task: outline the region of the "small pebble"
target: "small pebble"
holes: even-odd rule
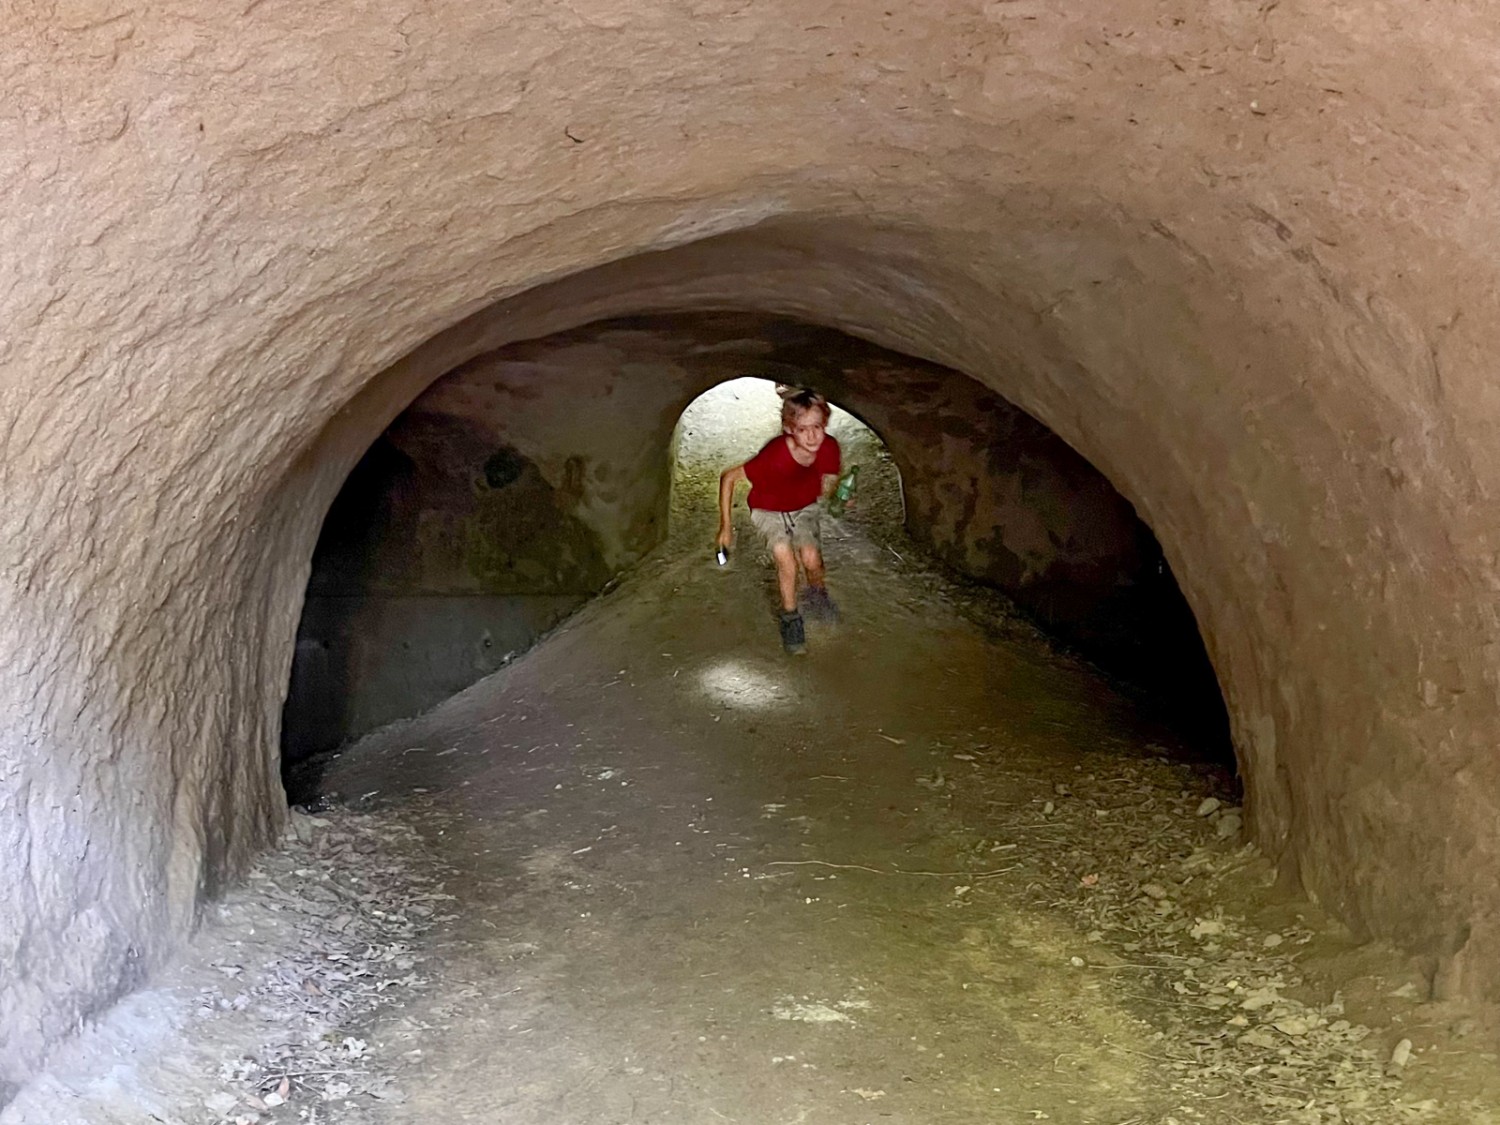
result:
[[[1392,1052],[1386,1074],[1394,1075],[1399,1074],[1410,1060],[1412,1049],[1412,1041],[1404,1038],[1397,1043]]]

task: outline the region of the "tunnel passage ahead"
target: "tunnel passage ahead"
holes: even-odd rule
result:
[[[905,489],[897,504],[916,545],[960,572],[1001,589],[1046,630],[1147,693],[1207,755],[1228,751],[1222,700],[1192,617],[1149,530],[1103,476],[1042,425],[962,374],[887,351],[838,332],[777,318],[740,314],[696,314],[609,322],[514,345],[476,358],[442,377],[403,413],[361,459],[331,509],[315,553],[283,720],[283,769],[387,722],[421,712],[503,664],[660,542],[666,533],[672,428],[687,396],[744,373],[816,388],[872,423],[890,446]],[[763,430],[775,428],[775,412],[761,402]],[[717,484],[695,482],[709,496]]]
[[[1500,389],[1491,376],[1500,320],[1488,314],[1500,281],[1491,120],[1499,30],[1480,8],[1211,3],[1181,12],[1142,2],[875,7],[862,4],[428,4],[419,11],[377,0],[361,8],[150,6],[107,20],[7,9],[2,161],[10,188],[0,239],[26,270],[3,288],[5,578],[0,586],[3,807],[0,894],[25,921],[0,941],[0,1090],[26,1077],[51,1044],[161,961],[206,899],[273,838],[283,813],[277,770],[278,721],[317,532],[347,473],[401,409],[442,373],[504,344],[640,311],[735,308],[794,315],[966,372],[1040,420],[1103,472],[1152,527],[1196,617],[1226,694],[1254,831],[1289,875],[1358,928],[1430,954],[1435,991],[1500,992],[1497,543],[1490,513],[1500,474]]]

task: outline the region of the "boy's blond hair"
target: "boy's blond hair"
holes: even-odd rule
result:
[[[816,409],[822,412],[825,425],[831,419],[831,410],[825,397],[810,390],[798,390],[793,393],[784,395],[781,413],[783,431],[795,425],[797,418],[806,411]]]

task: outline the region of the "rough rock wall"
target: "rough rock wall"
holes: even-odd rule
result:
[[[1188,9],[1145,0],[949,5],[661,0],[317,6],[280,3],[124,8],[84,1],[7,7],[0,64],[0,245],[0,418],[0,639],[0,897],[22,922],[0,933],[0,1083],[22,1079],[52,1041],[162,958],[210,891],[278,828],[277,726],[311,554],[324,513],[356,459],[426,383],[481,351],[608,316],[675,308],[755,308],[824,323],[972,374],[1039,419],[1107,474],[1156,532],[1194,610],[1227,693],[1255,836],[1351,925],[1432,953],[1435,989],[1500,992],[1499,543],[1491,514],[1500,477],[1500,317],[1500,194],[1492,190],[1498,28],[1483,5],[1207,2]]]

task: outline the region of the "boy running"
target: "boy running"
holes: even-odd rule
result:
[[[791,654],[805,653],[805,630],[797,599],[797,572],[799,560],[808,584],[803,601],[811,617],[835,621],[838,612],[826,589],[820,537],[820,500],[835,487],[842,463],[839,442],[825,431],[831,413],[825,398],[807,390],[787,395],[782,404],[782,433],[770,441],[749,462],[726,469],[720,476],[718,545],[727,549],[733,542],[731,513],[735,487],[743,479],[751,484],[748,500],[752,524],[766,540],[776,565],[781,605],[780,630],[784,649]]]

